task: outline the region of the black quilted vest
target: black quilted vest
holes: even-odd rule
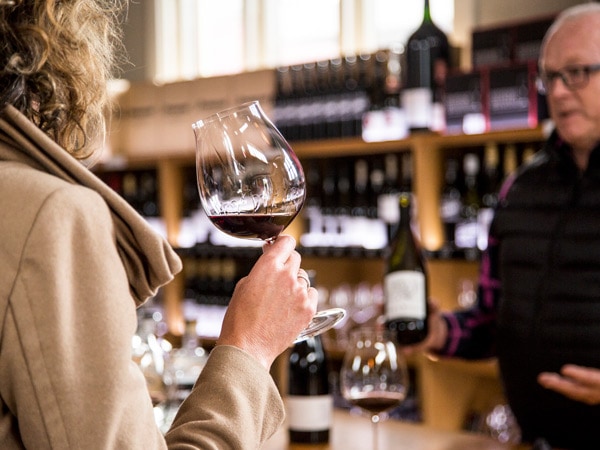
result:
[[[588,406],[542,388],[535,381],[540,371],[558,371],[563,364],[571,363],[600,368],[600,148],[596,148],[591,157],[588,169],[583,175],[578,171],[569,155],[569,149],[553,137],[543,150],[538,153],[530,165],[522,169],[496,214],[492,230],[500,239],[499,256],[502,291],[498,322],[498,354],[507,397],[527,439],[543,436],[555,447],[600,449],[600,406]]]

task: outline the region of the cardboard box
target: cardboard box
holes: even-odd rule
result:
[[[195,141],[191,124],[196,119],[194,97],[192,94],[196,89],[197,81],[185,81],[163,85],[158,88],[159,93],[160,115],[158,127],[160,130],[158,138],[157,149],[160,154],[177,156],[190,154],[194,154]]]
[[[272,69],[226,76],[204,78],[161,85],[142,82],[132,83],[129,90],[119,98],[119,109],[114,120],[118,122],[119,144],[125,156],[137,158],[148,158],[160,156],[186,156],[193,155],[195,151],[195,140],[192,128],[194,122],[230,107],[253,100],[259,100],[268,116],[271,111],[275,94],[275,74]]]
[[[232,106],[255,100],[258,100],[266,114],[271,118],[276,92],[276,75],[275,70],[267,69],[269,70],[263,70],[251,72],[247,72],[236,75],[229,80],[230,85],[230,102]]]
[[[140,156],[155,155],[158,150],[159,135],[160,131],[159,125],[160,109],[158,88],[155,84],[148,82],[131,83],[128,91],[121,96],[119,106],[120,117],[118,130],[121,135],[119,153],[128,156]]]

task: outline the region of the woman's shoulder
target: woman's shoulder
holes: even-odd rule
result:
[[[56,209],[58,214],[67,216],[78,211],[98,215],[110,214],[108,208],[99,194],[93,190],[80,185],[36,169],[24,164],[14,162],[1,162],[0,167],[0,189],[3,194],[0,202],[3,211],[22,217],[26,215],[27,211],[34,214],[45,206],[51,205]]]

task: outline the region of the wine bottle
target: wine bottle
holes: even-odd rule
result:
[[[433,130],[438,131],[443,128],[444,119],[443,100],[445,79],[449,66],[449,44],[446,35],[433,23],[430,12],[429,0],[425,0],[424,5],[423,21],[417,30],[409,37],[406,48],[407,79],[405,87],[402,92],[402,104],[405,110],[409,128],[413,131],[422,130]]]
[[[484,165],[482,173],[481,192],[481,206],[478,212],[478,231],[477,246],[482,251],[487,248],[489,228],[493,217],[493,212],[498,200],[498,194],[501,184],[501,178],[499,168],[499,155],[497,143],[491,142],[486,145],[484,152]]]
[[[449,251],[454,248],[455,230],[457,224],[460,218],[461,206],[461,191],[458,182],[459,165],[457,160],[453,158],[449,158],[446,162],[445,181],[442,191],[440,202],[440,216],[443,224],[445,237],[445,245]]]
[[[399,225],[392,243],[387,261],[387,270],[384,280],[385,315],[386,326],[392,333],[396,341],[402,345],[414,344],[424,340],[428,333],[427,318],[428,313],[427,298],[427,276],[421,253],[412,232],[411,223],[411,196],[407,193],[401,193],[399,197],[400,217]]]
[[[461,216],[455,230],[455,241],[456,247],[464,249],[473,249],[477,248],[478,229],[478,213],[481,205],[478,185],[479,181],[480,162],[478,157],[475,153],[470,153],[465,155],[463,162],[464,182],[464,191],[462,195]]]
[[[333,397],[329,387],[328,372],[328,360],[320,335],[295,344],[291,350],[289,361],[288,395],[286,401],[289,437],[291,443],[308,443],[313,444],[329,442],[329,435],[332,422],[333,404]]]
[[[197,322],[194,320],[186,319],[181,348],[173,349],[167,362],[167,371],[169,375],[170,382],[169,393],[169,400],[179,405],[190,394],[195,383],[206,362],[208,356],[204,348],[200,345],[196,329]]]
[[[398,199],[399,192],[398,169],[399,162],[396,154],[391,153],[385,155],[384,164],[384,183],[381,194],[377,200],[377,205],[378,217],[386,224],[387,232],[388,245],[390,244],[395,233],[395,228],[399,222]]]
[[[158,324],[151,311],[144,308],[138,311],[138,328],[132,340],[132,359],[140,368],[144,376],[150,396],[154,405],[158,404],[166,400],[166,393],[167,389],[163,379],[164,357],[164,352],[159,341],[158,334]]]

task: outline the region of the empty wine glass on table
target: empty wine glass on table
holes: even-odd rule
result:
[[[387,417],[386,412],[399,405],[406,397],[409,383],[406,362],[404,357],[397,345],[391,338],[386,330],[368,327],[353,330],[350,334],[350,339],[340,373],[340,384],[343,397],[352,404],[369,414],[373,425],[373,450],[378,450],[378,423]]]
[[[196,171],[201,204],[208,217],[218,229],[234,237],[272,242],[300,212],[306,196],[305,178],[301,164],[290,146],[278,130],[268,118],[257,100],[225,110],[198,121],[192,125],[196,140]],[[298,341],[317,335],[329,329],[345,317],[344,309],[334,308],[317,313],[309,325],[299,336]]]

